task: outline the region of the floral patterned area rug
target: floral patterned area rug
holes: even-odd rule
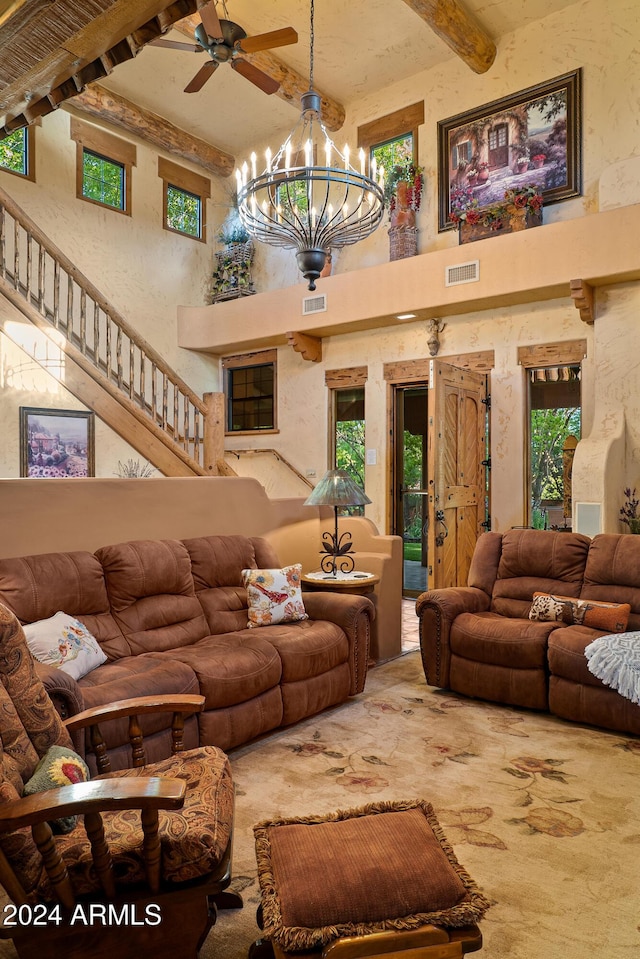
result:
[[[640,954],[640,740],[565,722],[546,715],[467,699],[426,686],[418,651],[369,672],[365,693],[348,703],[230,753],[237,789],[233,887],[241,891],[246,904],[242,911],[222,911],[201,952],[201,959],[246,959],[249,944],[260,935],[254,918],[259,901],[252,827],[259,819],[324,813],[381,800],[423,798],[431,802],[456,855],[493,904],[481,925],[486,959],[630,959]]]
[[[426,686],[418,651],[369,671],[365,693],[343,705],[229,753],[237,788],[232,887],[243,893],[245,908],[221,912],[200,953],[200,959],[246,959],[249,946],[260,935],[255,916],[259,898],[252,826],[262,819],[320,814],[384,800],[423,798],[431,803],[458,858],[493,904],[481,925],[484,941],[481,957],[498,959],[638,959],[640,947],[640,739],[564,722],[548,715],[468,699]],[[16,957],[12,943],[0,943],[0,958]]]

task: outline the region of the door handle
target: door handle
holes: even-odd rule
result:
[[[441,547],[448,535],[448,528],[445,521],[445,515],[444,510],[436,510],[435,517],[436,521],[440,523],[443,528],[444,529],[435,536],[435,544],[437,547]]]

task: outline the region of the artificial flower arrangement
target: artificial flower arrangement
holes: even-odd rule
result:
[[[460,188],[451,192],[451,209],[450,218],[456,224],[465,222],[471,225],[480,224],[498,229],[502,226],[502,221],[517,211],[523,210],[527,213],[539,214],[543,205],[543,197],[535,185],[505,190],[503,202],[493,204],[482,208],[478,208],[478,202],[471,189]]]
[[[390,214],[395,211],[398,200],[397,191],[398,185],[402,180],[408,184],[406,192],[406,207],[417,212],[420,209],[424,179],[424,169],[410,161],[395,165],[388,174],[385,174],[385,200]]]

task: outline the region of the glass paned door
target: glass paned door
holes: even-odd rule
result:
[[[403,594],[407,596],[418,596],[427,589],[427,538],[428,516],[427,463],[427,385],[396,388],[395,419],[395,533],[403,539]]]

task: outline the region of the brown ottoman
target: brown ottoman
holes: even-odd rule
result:
[[[324,947],[337,959],[342,955],[372,956],[424,947],[419,955],[429,956],[429,944],[434,946],[433,956],[459,956],[482,947],[482,939],[476,924],[490,904],[456,858],[444,836],[430,804],[415,800],[403,802],[383,802],[319,817],[265,821],[254,826],[258,872],[262,899],[260,919],[266,942],[256,943],[251,956],[316,954]],[[356,953],[348,946],[356,936],[358,940]]]

